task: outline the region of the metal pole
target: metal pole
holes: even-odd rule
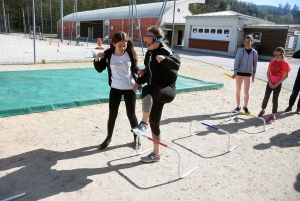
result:
[[[71,35],[71,31],[70,26],[71,26],[69,21],[69,31],[70,45],[71,43],[71,39],[73,38],[70,37]]]
[[[30,15],[28,5],[27,7],[28,21],[27,19],[28,23],[28,29],[29,31],[28,32],[30,37],[31,33],[30,26]]]
[[[2,17],[2,15],[0,13],[0,31],[1,33],[4,32],[3,25],[2,20],[3,22]]]
[[[138,14],[137,8],[136,5],[136,0],[134,0],[135,2],[136,17],[138,24],[139,31],[138,29],[139,33],[139,39],[141,43],[142,49],[142,54],[144,57],[143,44],[141,32],[141,27],[140,20],[142,19],[139,19]]]
[[[34,4],[35,6],[34,0],[32,0],[32,12],[33,28],[33,38],[34,54],[34,64],[36,64],[36,53],[35,42],[36,32],[35,17],[35,8]]]
[[[3,8],[3,16],[4,28],[6,35],[7,33],[6,20],[5,9],[4,0],[2,0]]]
[[[128,24],[128,34],[130,38],[130,23],[131,25],[130,20],[131,20],[130,13],[131,15],[130,8],[131,0],[128,0],[129,11],[128,15],[129,13]]]
[[[9,12],[7,15],[7,33],[10,33],[11,31],[10,25]]]
[[[132,43],[134,39],[133,38],[133,28],[134,30],[133,26],[134,20],[133,9],[133,5],[134,1],[133,3],[134,0],[132,0],[132,4],[131,17],[132,18],[131,23],[131,37]]]
[[[50,25],[51,39],[51,43],[52,41],[52,13],[51,4],[51,0],[50,1]]]
[[[76,16],[76,41],[78,36],[77,25],[77,19],[78,21],[77,16],[77,0],[75,0],[76,4],[75,3]]]
[[[63,44],[64,35],[63,37],[64,32],[64,28],[63,17],[63,0],[60,0],[60,6],[61,10],[60,8],[61,22],[61,41]]]
[[[173,20],[172,31],[172,36],[171,47],[172,52],[173,50],[174,36],[174,28],[175,14],[176,0],[174,0],[173,16]]]
[[[73,29],[74,20],[75,6],[75,2],[76,4],[75,0],[74,1],[73,13],[72,16],[73,14],[72,23],[72,28],[70,29],[72,29],[71,33],[70,44],[71,46],[72,39],[72,35],[73,31],[74,27]],[[75,27],[76,27],[76,26],[75,25]],[[76,40],[76,37],[75,38]]]
[[[22,7],[23,16],[23,20],[24,32],[24,36],[26,33],[26,28],[27,30],[26,25],[25,18],[24,9]]]
[[[42,38],[43,40],[43,21],[42,8],[42,1],[41,4],[41,21],[42,31],[41,29]]]

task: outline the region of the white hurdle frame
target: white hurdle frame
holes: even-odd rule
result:
[[[147,139],[156,143],[160,145],[175,151],[178,155],[178,174],[180,178],[184,178],[185,177],[194,171],[198,168],[197,166],[192,169],[186,173],[182,175],[181,172],[181,156],[180,152],[176,149],[167,145],[168,144],[165,144],[159,141],[149,137],[146,135],[142,133],[140,134],[136,134],[138,139],[137,138],[135,148],[138,155],[140,155],[154,149],[150,148],[152,149],[148,149],[142,152],[138,152],[138,146],[137,146],[139,139],[141,136],[147,138]]]
[[[263,121],[263,132],[264,132],[272,128],[271,126],[266,128],[266,122],[264,118],[256,116],[257,115],[248,114],[244,112],[241,111],[237,112],[232,112],[231,110],[230,115],[230,121],[232,118],[232,113],[237,114],[235,115],[242,114],[248,116],[250,116],[254,118],[257,118]],[[256,132],[250,132],[243,129],[240,130],[243,131],[247,133],[253,134],[255,133],[259,133],[262,131]]]
[[[23,196],[25,196],[25,192],[22,193],[11,197],[1,200],[2,201],[9,201],[19,198]]]
[[[229,132],[226,131],[215,126],[207,124],[207,123],[201,121],[195,120],[193,120],[192,122],[191,120],[189,132],[191,136],[196,135],[202,131],[193,134],[191,130],[192,130],[192,127],[193,123],[198,123],[206,126],[219,131],[224,133],[228,135],[228,152],[230,152],[236,148],[237,147],[239,146],[237,145],[235,145],[231,147],[231,138]]]

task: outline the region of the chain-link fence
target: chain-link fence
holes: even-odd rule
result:
[[[85,37],[80,37],[76,32],[68,33],[62,36],[58,32],[58,23],[61,19],[61,15],[66,16],[73,13],[72,25],[76,30],[76,13],[78,12],[98,9],[108,7],[120,6],[128,4],[128,0],[125,1],[103,0],[20,0],[0,0],[0,29],[1,51],[0,64],[10,64],[37,63],[44,61],[63,61],[86,60],[90,60],[94,49],[97,45],[97,41],[89,40]],[[73,30],[73,28],[65,27],[69,30]],[[35,34],[35,40],[32,40]],[[35,24],[35,31],[33,30]]]

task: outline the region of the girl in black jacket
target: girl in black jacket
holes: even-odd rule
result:
[[[292,93],[289,100],[289,105],[286,109],[285,112],[287,112],[291,111],[294,104],[300,91],[300,66],[298,70],[298,71],[294,84],[293,88]],[[300,59],[300,50],[299,50],[295,52],[292,57],[298,59]],[[299,114],[300,114],[300,97],[299,97],[297,105],[296,113]]]
[[[150,124],[153,139],[160,141],[161,140],[160,123],[163,107],[165,103],[169,103],[174,100],[176,93],[176,81],[180,64],[180,57],[169,49],[163,42],[164,34],[162,30],[156,27],[151,27],[147,29],[147,35],[143,36],[143,41],[148,45],[148,50],[145,56],[144,65],[145,63],[145,74],[138,78],[133,90],[136,91],[141,84],[147,83],[148,84],[142,88],[142,104],[143,116],[142,120],[138,126],[132,129],[132,133],[139,134],[147,130]],[[145,162],[161,161],[161,157],[159,148],[159,144],[154,142],[154,151],[147,156],[140,158]]]
[[[99,147],[100,151],[104,149],[110,144],[116,119],[118,114],[118,111],[122,96],[124,96],[127,114],[131,127],[132,128],[138,125],[138,123],[135,112],[136,98],[136,93],[132,89],[135,83],[137,78],[135,74],[138,70],[137,63],[137,55],[134,49],[132,41],[129,38],[126,33],[122,32],[116,32],[113,37],[109,49],[105,50],[104,53],[98,53],[94,61],[94,66],[96,70],[100,73],[107,68],[108,72],[108,83],[111,88],[109,98],[109,117],[107,127],[107,137]],[[136,135],[134,135],[134,147],[136,143]],[[138,142],[139,147],[141,142]]]

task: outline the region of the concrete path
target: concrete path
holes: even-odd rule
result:
[[[234,58],[230,57],[227,57],[219,55],[215,55],[197,52],[187,51],[186,50],[174,49],[182,58],[186,58],[195,60],[203,62],[220,66],[225,69],[232,70],[233,72]],[[287,89],[292,90],[300,64],[300,59],[296,59],[290,58],[292,59],[288,59],[288,61],[291,67],[291,72],[290,70],[289,76],[283,83],[283,87]],[[267,81],[266,74],[269,62],[270,61],[263,60],[259,60],[258,63],[257,69],[256,78]],[[139,52],[142,52],[142,48],[139,47],[135,49]],[[144,53],[148,50],[144,48]]]

